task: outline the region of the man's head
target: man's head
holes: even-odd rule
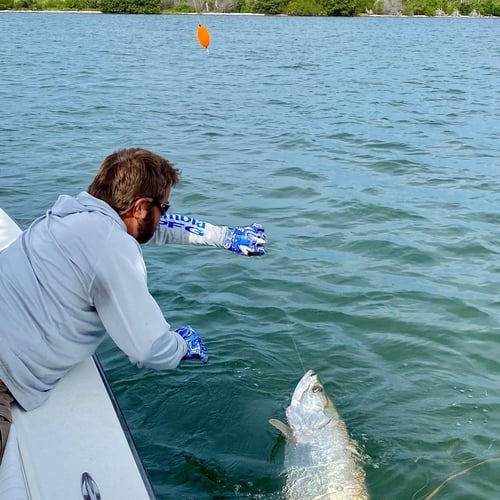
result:
[[[167,160],[145,149],[132,148],[118,151],[105,158],[95,178],[88,188],[90,194],[108,203],[120,216],[127,227],[127,231],[141,243],[148,241],[153,235],[162,213],[162,203],[167,203],[171,187],[176,185],[179,181],[179,171]]]

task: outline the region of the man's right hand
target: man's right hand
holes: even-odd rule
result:
[[[203,363],[207,363],[208,359],[208,355],[203,341],[197,332],[190,326],[185,326],[175,330],[185,341],[187,345],[187,354],[182,358],[186,360],[193,359],[200,359]]]

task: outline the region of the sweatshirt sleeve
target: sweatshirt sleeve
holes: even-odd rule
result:
[[[202,221],[190,216],[174,214],[165,214],[161,218],[156,231],[152,239],[148,241],[147,245],[183,244],[198,245],[205,245],[209,246],[222,247],[226,238],[227,226],[216,226],[207,222]]]
[[[171,330],[158,305],[147,289],[147,274],[140,247],[134,239],[126,235],[118,241],[104,243],[102,257],[96,268],[96,275],[91,288],[95,308],[107,332],[115,343],[129,358],[131,362],[159,370],[176,368],[187,350],[185,341],[175,332]]]

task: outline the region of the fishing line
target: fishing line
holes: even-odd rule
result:
[[[429,500],[431,499],[444,488],[445,485],[452,480],[471,471],[471,470],[484,464],[492,462],[499,461],[500,459],[498,456],[497,458],[493,458],[484,460],[469,467],[460,471],[454,473],[449,476],[436,488],[432,492],[426,496],[424,500]]]
[[[306,370],[301,356],[296,343],[293,335],[290,332],[290,336],[292,340],[294,346],[303,370],[303,373],[306,373]]]
[[[210,44],[210,34],[206,27],[201,23],[201,8],[198,8],[197,1],[198,0],[194,0],[194,4],[196,11],[198,19],[198,25],[196,33],[198,41],[202,47],[206,48],[208,54],[209,52],[208,48]]]
[[[193,2],[196,12],[198,19],[200,25],[201,23],[201,19],[200,15],[201,11],[201,7],[202,6],[198,7],[198,0],[193,0]]]

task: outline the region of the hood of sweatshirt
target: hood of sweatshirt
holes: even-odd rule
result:
[[[87,212],[98,212],[103,214],[112,218],[126,230],[126,226],[116,211],[108,204],[104,201],[97,198],[82,190],[75,198],[67,195],[60,195],[53,207],[49,211],[49,215],[60,216],[65,216],[78,213]]]

